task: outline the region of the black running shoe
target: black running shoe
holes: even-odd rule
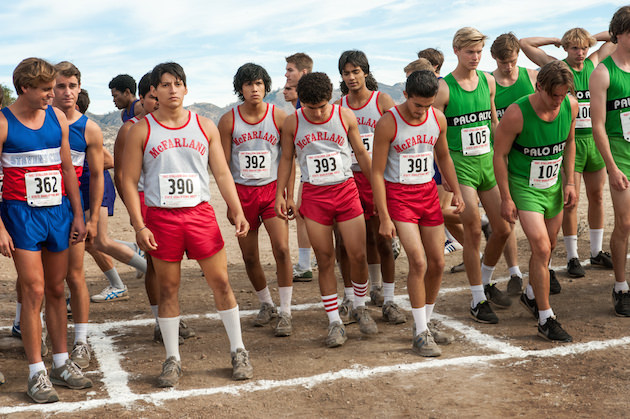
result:
[[[562,328],[560,323],[557,321],[555,316],[553,316],[548,318],[544,325],[538,324],[538,336],[542,337],[543,339],[554,342],[572,342],[572,337]]]
[[[478,303],[474,308],[470,308],[470,314],[473,319],[478,322],[483,323],[490,324],[494,324],[498,323],[499,319],[493,311],[488,302],[484,300]]]
[[[484,290],[487,300],[491,303],[498,308],[502,308],[502,309],[510,307],[512,303],[511,299],[504,293],[496,287],[496,284],[488,284],[484,286]]]
[[[630,291],[623,291],[615,292],[614,287],[612,293],[612,298],[614,309],[616,316],[623,317],[630,317]]]
[[[507,285],[507,294],[510,296],[517,296],[521,294],[523,286],[523,282],[522,277],[519,276],[515,274],[510,276],[510,278]]]
[[[585,276],[585,272],[578,258],[571,258],[568,263],[567,266],[567,272],[570,277],[577,278],[583,277]]]
[[[535,299],[529,299],[526,294],[527,293],[523,292],[520,297],[520,302],[533,316],[537,321],[538,319],[538,310],[537,305]]]
[[[612,259],[610,253],[601,251],[594,257],[591,257],[590,260],[591,265],[595,266],[599,266],[604,268],[607,269],[612,269],[613,267]]]
[[[551,295],[558,294],[561,292],[561,286],[557,278],[556,274],[554,270],[549,269],[550,278],[549,282],[550,288],[550,293]]]

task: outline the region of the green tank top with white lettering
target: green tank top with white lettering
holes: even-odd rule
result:
[[[527,69],[523,67],[518,67],[518,77],[515,83],[510,86],[504,87],[497,82],[496,84],[495,105],[498,118],[501,119],[506,109],[517,100],[524,96],[531,94],[535,92],[534,88],[531,83]]]
[[[576,123],[575,136],[577,137],[592,136],[592,127],[590,121],[590,104],[589,79],[595,67],[592,61],[587,58],[584,62],[582,70],[578,71],[569,66],[574,76],[574,84],[576,96],[580,104],[578,114],[576,118]],[[568,64],[567,60],[565,58],[564,62]]]
[[[610,55],[601,62],[608,69],[610,82],[607,90],[606,105],[606,121],[605,126],[608,137],[612,137],[623,138],[622,119],[623,114],[630,111],[630,73],[621,70],[615,63]]]

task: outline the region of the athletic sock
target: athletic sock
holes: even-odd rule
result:
[[[352,300],[354,297],[354,291],[353,287],[344,287],[344,299],[348,299]]]
[[[577,241],[577,235],[572,235],[568,236],[564,235],[564,241],[567,254],[567,262],[572,259],[574,258],[578,258]]]
[[[625,281],[623,281],[619,282],[615,281],[614,291],[617,293],[617,292],[624,291],[628,291],[630,288],[627,282]]]
[[[267,303],[273,305],[274,305],[273,300],[272,300],[268,286],[265,287],[265,288],[259,291],[255,291],[261,303]]]
[[[286,287],[279,287],[278,289],[280,301],[280,312],[287,313],[290,317],[291,313],[291,305],[293,286]]]
[[[486,298],[483,285],[471,285],[470,287],[472,295],[473,300],[472,303],[472,308],[473,308],[478,304],[481,302],[486,300]]]
[[[415,324],[415,335],[414,337],[427,330],[427,321],[426,310],[425,306],[420,308],[413,308],[411,309]]]
[[[78,344],[76,343],[79,342],[87,343],[87,339],[88,323],[75,323],[74,326],[74,333],[75,335],[74,344]]]
[[[17,326],[20,324],[21,314],[21,310],[22,304],[18,302],[16,304],[16,310],[14,322],[13,324]]]
[[[129,262],[126,264],[132,267],[141,272],[146,273],[147,267],[147,260],[143,257],[136,253],[135,252]]]
[[[40,371],[45,370],[47,370],[43,361],[33,364],[29,364],[29,375],[28,379],[30,380],[34,375]]]
[[[40,322],[42,326],[43,329],[44,327],[45,329],[46,325],[44,318],[44,312],[40,312]]]
[[[368,283],[356,283],[352,280],[352,284],[354,291],[354,298],[353,302],[354,308],[365,306],[365,298],[367,295]]]
[[[237,304],[234,308],[222,311],[218,311],[229,339],[230,345],[230,352],[234,352],[240,348],[245,348],[242,340],[241,325],[239,315],[239,308]]]
[[[495,270],[495,266],[488,266],[483,263],[481,263],[482,284],[485,285],[491,284],[493,274]]]
[[[124,285],[115,267],[103,273],[109,281],[111,287],[118,289],[124,289]]]
[[[426,320],[427,324],[430,322],[431,318],[435,305],[436,304],[425,304],[426,316]]]
[[[528,284],[525,291],[526,293],[527,298],[531,300],[531,299],[535,299],[535,295],[532,286],[529,284]]]
[[[369,279],[371,283],[371,290],[375,289],[381,286],[382,283],[381,264],[369,264],[368,267],[368,273]]]
[[[157,322],[158,316],[158,305],[151,305],[150,307],[153,314]]]
[[[540,325],[544,325],[549,317],[553,317],[554,315],[553,311],[550,307],[549,309],[543,310],[539,310],[539,323]]]
[[[518,265],[516,265],[507,269],[509,269],[509,273],[512,277],[512,275],[516,275],[521,278],[523,277],[522,273]]]
[[[180,360],[179,347],[179,328],[180,316],[166,318],[158,317],[159,325],[166,353],[166,360],[173,355],[178,360]]]
[[[447,239],[453,242],[458,242],[452,235],[446,227],[444,227],[445,235]]]
[[[135,252],[138,252],[138,247],[136,243],[115,239],[113,240],[128,247]]]
[[[597,256],[602,249],[602,245],[603,239],[604,229],[589,229],[590,242],[590,246],[591,256],[593,257]]]
[[[326,296],[322,295],[321,298],[329,320],[329,323],[337,322],[341,323],[341,320],[339,316],[338,305],[338,297],[336,293]]]
[[[298,262],[298,267],[302,270],[311,270],[311,249],[310,247],[308,248],[299,248],[299,252],[298,253],[299,257]]]
[[[394,301],[395,282],[390,283],[386,282],[383,282],[383,284],[384,304],[390,301]]]
[[[58,368],[64,365],[67,359],[68,361],[69,357],[69,356],[68,352],[64,352],[62,353],[57,353],[52,355],[53,362],[53,366],[54,368]]]

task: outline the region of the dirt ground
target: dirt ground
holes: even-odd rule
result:
[[[501,321],[496,325],[481,325],[471,320],[467,309],[470,298],[465,273],[450,274],[447,269],[461,261],[461,251],[447,256],[442,291],[436,307],[443,328],[457,335],[452,345],[442,347],[443,356],[433,359],[420,358],[411,352],[411,312],[406,324],[395,326],[382,322],[379,308],[371,307],[371,314],[378,320],[379,334],[371,338],[362,337],[356,324],[347,327],[349,339],[341,348],[327,349],[324,344],[327,323],[316,282],[294,284],[293,336],[286,338],[274,338],[271,326],[257,329],[251,324],[259,302],[246,276],[239,249],[231,227],[225,219],[225,206],[215,189],[212,201],[217,213],[225,239],[229,262],[230,280],[242,312],[243,337],[255,369],[255,378],[247,382],[232,382],[228,341],[214,308],[212,296],[195,262],[183,262],[180,300],[184,317],[197,334],[180,347],[184,374],[175,391],[155,388],[165,353],[162,346],[152,342],[153,324],[142,279],[136,279],[134,270],[120,263],[115,264],[130,291],[129,301],[91,305],[91,341],[95,356],[86,374],[95,382],[92,389],[75,391],[57,387],[62,402],[43,406],[33,405],[25,394],[28,366],[19,341],[8,337],[15,309],[14,270],[11,260],[0,258],[0,369],[8,380],[0,389],[0,416],[19,418],[47,416],[140,418],[195,417],[493,417],[515,416],[534,417],[627,417],[630,367],[622,360],[630,355],[629,319],[615,317],[611,303],[612,271],[586,267],[586,278],[571,280],[566,275],[564,246],[561,240],[552,262],[558,269],[563,292],[551,297],[552,307],[575,342],[568,344],[551,344],[536,337],[536,321],[514,300],[511,309],[497,311]],[[133,233],[123,206],[117,200],[116,215],[109,219],[109,234],[116,239],[133,240]],[[260,232],[261,255],[274,300],[278,301],[275,267],[266,234]],[[406,293],[407,260],[403,252],[396,264],[396,293],[402,305],[409,309]],[[107,283],[91,258],[86,255],[86,277],[90,294],[98,293]],[[519,226],[518,231],[519,263],[526,274],[529,248]],[[604,248],[608,249],[613,217],[609,194],[606,188],[606,221]],[[583,261],[589,253],[588,228],[582,220],[578,245]],[[498,264],[495,276],[504,288],[508,274],[503,258]],[[581,218],[586,219],[585,195],[582,191]],[[292,222],[291,249],[298,249]],[[48,367],[52,362],[50,354],[44,360]]]

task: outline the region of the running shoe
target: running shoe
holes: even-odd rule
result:
[[[578,258],[572,258],[568,261],[567,266],[567,272],[570,277],[575,278],[585,277],[585,272]]]
[[[491,303],[498,308],[504,309],[510,307],[512,303],[511,299],[504,293],[496,287],[496,283],[484,285],[484,290],[487,300]]]
[[[138,254],[141,257],[145,259],[146,259],[146,255],[144,251],[143,252],[135,242],[134,244],[134,252]],[[143,277],[145,273],[141,270],[136,268],[136,278],[138,278],[138,279]]]
[[[179,337],[183,339],[188,339],[192,337],[196,336],[196,334],[193,329],[191,329],[180,317],[179,328]]]
[[[485,300],[480,302],[474,307],[470,307],[470,314],[473,319],[479,323],[494,324],[498,323],[499,319],[498,318],[490,306],[489,302]]]
[[[72,314],[71,299],[70,297],[67,297],[66,300],[67,318],[72,318]]]
[[[344,325],[338,321],[334,321],[328,325],[328,334],[326,340],[326,345],[328,348],[332,348],[341,346],[347,339]]]
[[[261,327],[266,325],[271,322],[272,319],[277,317],[277,311],[276,306],[272,304],[266,303],[262,303],[259,311],[254,321],[254,326]]]
[[[465,272],[465,268],[463,260],[461,263],[450,268],[450,272],[452,273]]]
[[[539,336],[546,340],[554,342],[572,342],[572,337],[562,328],[560,323],[557,321],[555,316],[547,318],[547,319],[544,325],[538,324],[538,336]]]
[[[388,301],[388,302],[384,304],[382,308],[383,320],[392,324],[401,324],[406,322],[406,317],[399,306],[392,301]]]
[[[31,399],[37,403],[48,403],[57,402],[59,399],[57,392],[53,387],[46,370],[41,370],[28,380],[27,387],[27,394]]]
[[[441,351],[434,339],[430,331],[427,329],[413,338],[412,350],[419,355],[425,357],[436,357],[441,355]]]
[[[549,269],[550,279],[550,295],[560,294],[561,290],[561,285],[558,280],[556,274],[554,270]]]
[[[250,362],[249,355],[248,351],[243,348],[238,348],[235,352],[231,353],[231,360],[233,369],[232,372],[232,378],[235,380],[245,380],[253,378],[253,368]]]
[[[129,298],[127,286],[122,289],[116,288],[109,286],[104,289],[98,294],[92,296],[91,301],[95,303],[113,302],[116,301],[128,300]]]
[[[1,371],[0,373],[0,385],[4,384],[5,382],[5,378],[3,374],[2,373]]]
[[[591,265],[595,266],[599,266],[604,268],[607,269],[612,269],[613,267],[612,259],[610,253],[601,251],[594,257],[591,257],[590,260]]]
[[[370,290],[370,295],[371,303],[376,306],[381,307],[383,306],[384,300],[383,288],[384,287],[380,286],[374,288]]]
[[[287,313],[283,312],[279,312],[278,314],[276,326],[274,331],[274,335],[278,337],[286,337],[292,335],[292,320],[291,316]]]
[[[13,337],[15,337],[19,339],[21,339],[21,333],[20,324],[18,323],[17,325],[15,324],[12,325],[11,333]]]
[[[354,309],[352,313],[354,318],[359,324],[359,329],[361,333],[370,335],[378,333],[378,329],[376,323],[365,306],[361,306]]]
[[[178,382],[180,377],[182,376],[181,361],[175,358],[177,357],[171,356],[163,363],[162,367],[162,371],[158,379],[158,387],[164,388],[167,387],[174,387]]]
[[[91,353],[90,348],[88,344],[84,342],[77,342],[74,346],[72,351],[70,355],[70,359],[77,364],[80,368],[84,369],[88,367],[91,359]]]
[[[395,261],[399,256],[401,252],[401,246],[400,241],[398,237],[394,237],[392,240],[392,250],[394,258]]]
[[[615,292],[613,287],[612,296],[612,301],[614,307],[615,315],[619,317],[630,317],[630,290]]]
[[[522,306],[526,308],[533,316],[537,321],[539,316],[538,311],[537,304],[535,300],[536,299],[529,299],[524,291],[521,295],[519,300]]]
[[[454,341],[454,336],[441,330],[439,326],[434,321],[430,321],[427,326],[436,343],[440,345],[448,345]],[[414,335],[415,333],[415,324],[414,326]]]
[[[447,255],[456,251],[461,250],[463,249],[462,245],[459,242],[450,240],[451,239],[447,239],[445,242],[444,249],[444,255]]]
[[[352,299],[349,297],[344,297],[342,302],[338,309],[340,318],[344,325],[347,325],[356,322],[352,315],[353,308],[354,308]]]
[[[515,275],[511,275],[507,285],[507,294],[510,296],[517,296],[521,294],[522,293],[523,283],[523,279],[519,275],[513,274]]]
[[[50,379],[53,384],[67,387],[73,389],[83,389],[92,387],[92,381],[83,375],[80,367],[70,359],[67,359],[61,367],[51,369]]]
[[[302,269],[296,264],[297,265],[293,265],[293,281],[296,282],[311,282],[313,279],[313,274],[311,269]]]

